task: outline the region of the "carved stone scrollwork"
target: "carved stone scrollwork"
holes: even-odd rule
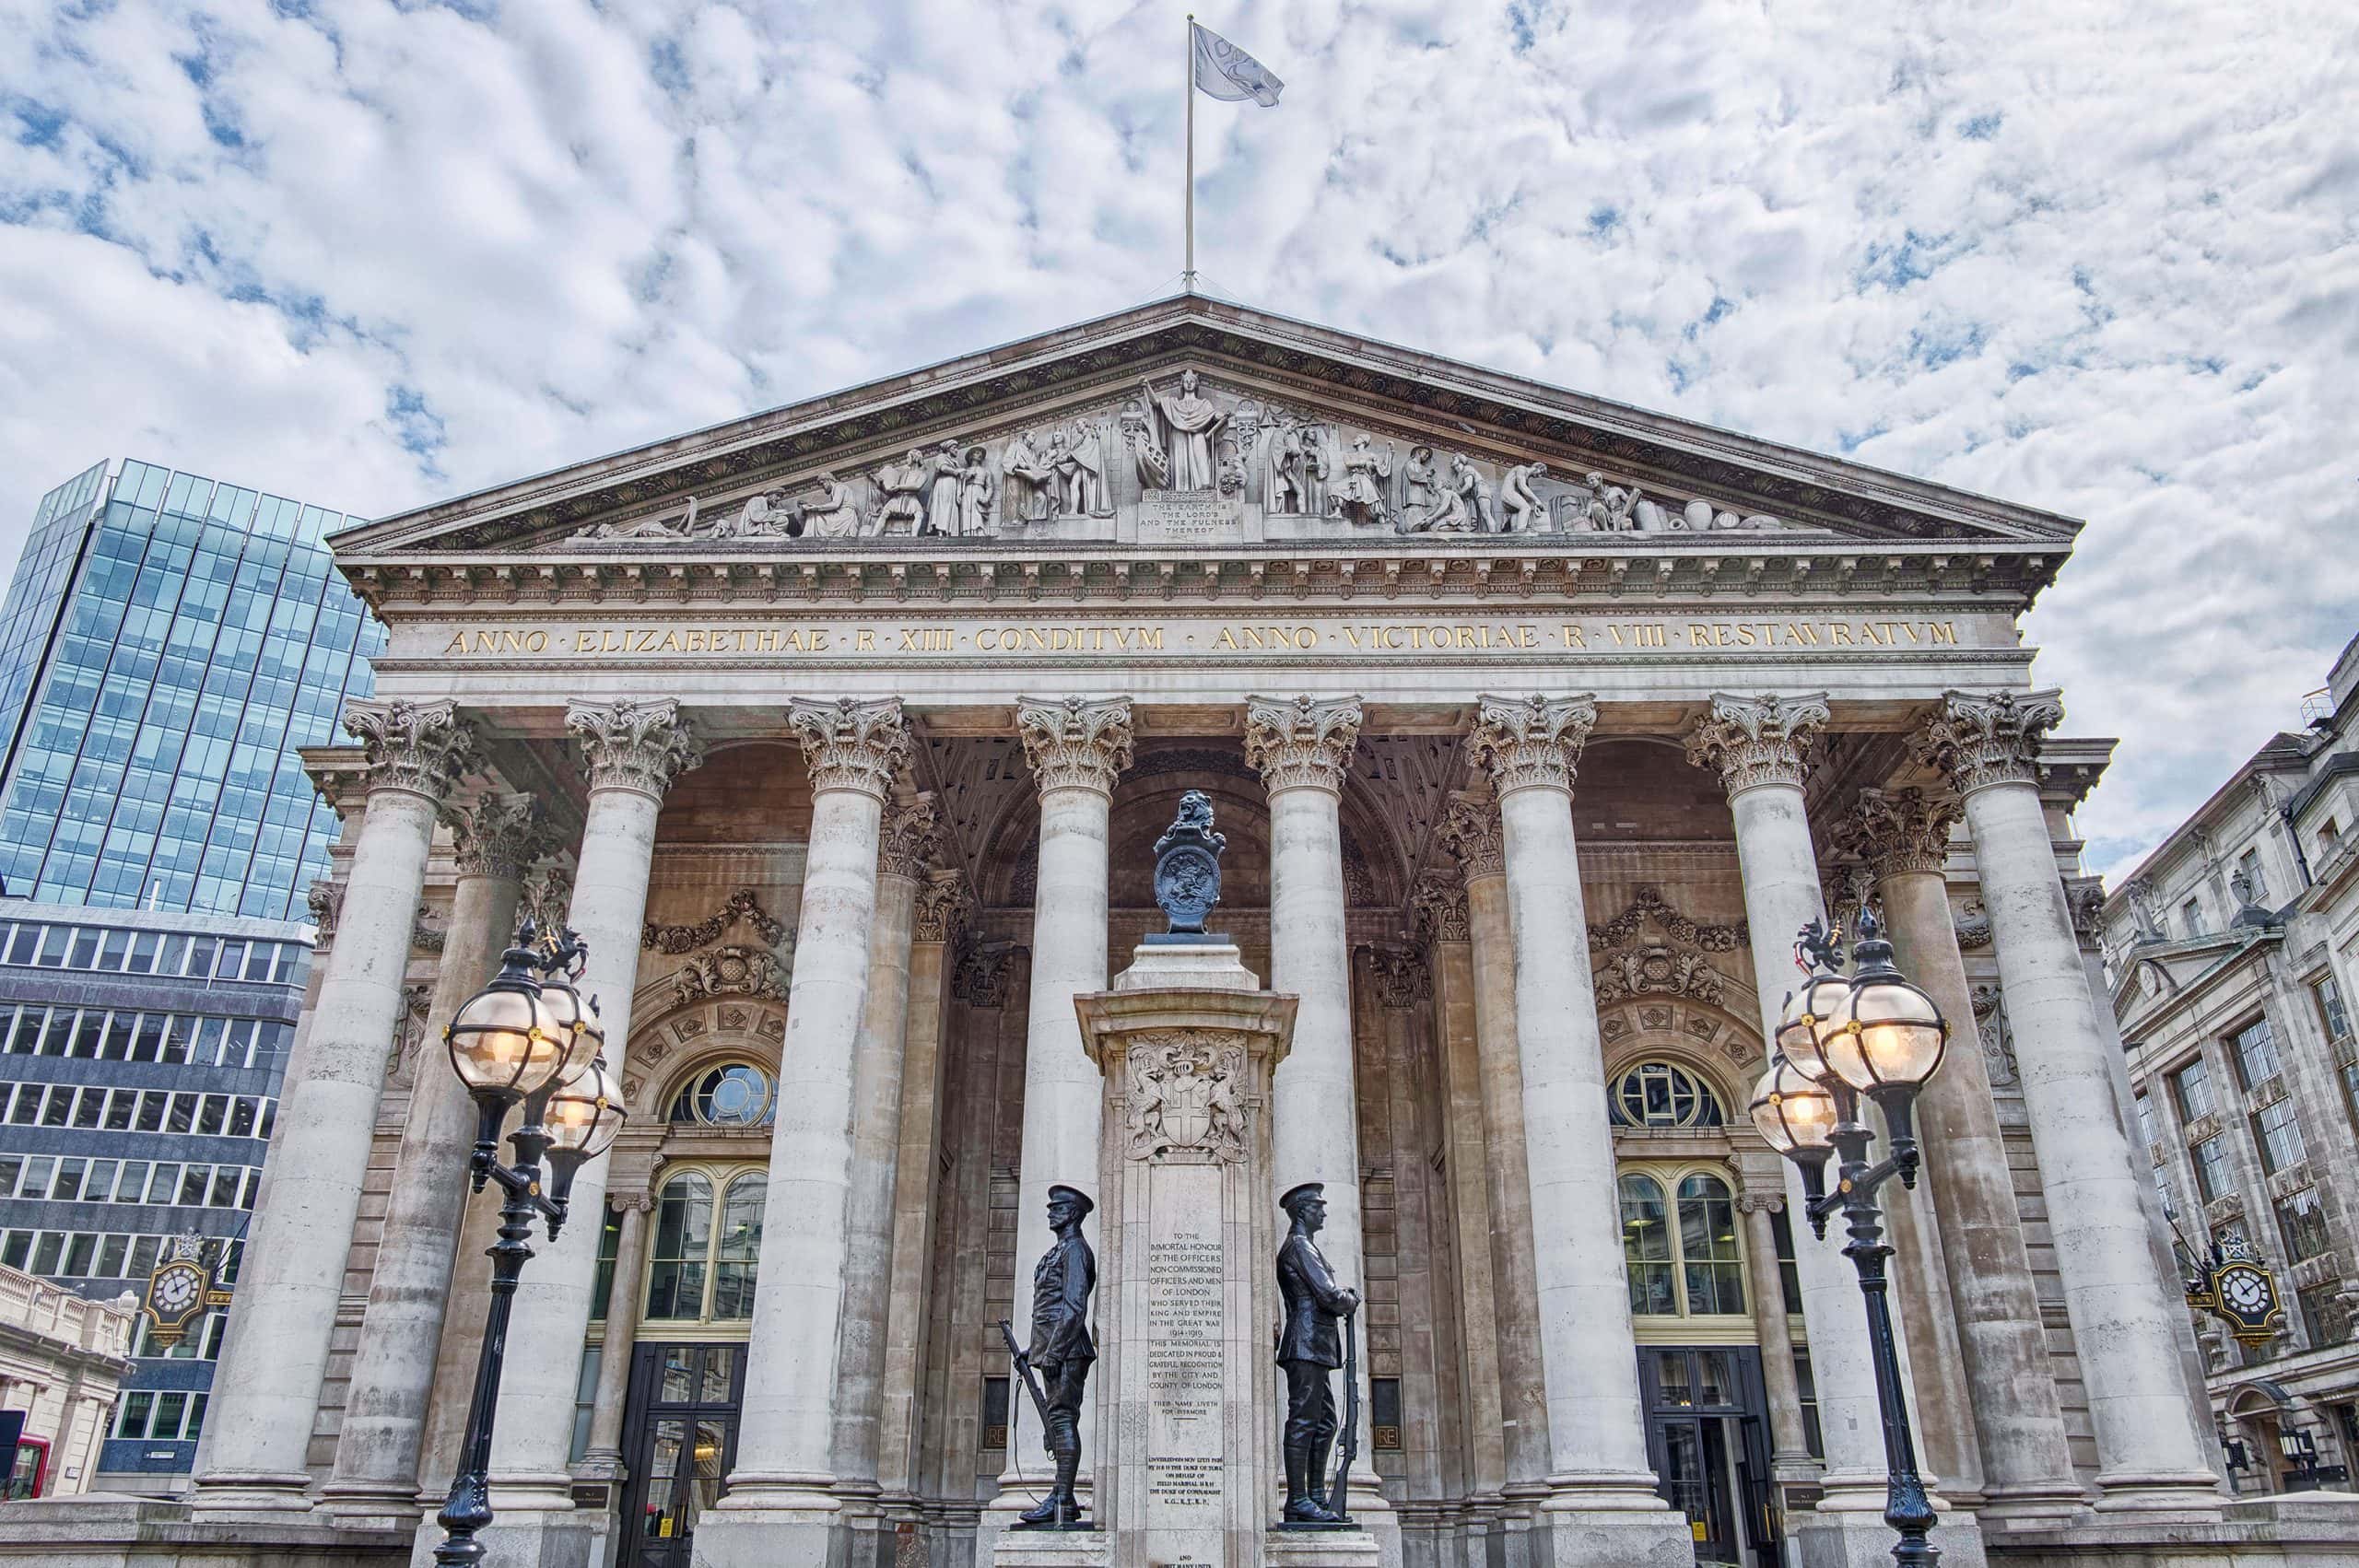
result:
[[[1722,1004],[1724,994],[1723,980],[1700,953],[1659,943],[1636,945],[1614,954],[1595,966],[1595,996],[1602,1002],[1651,994],[1683,996],[1715,1006]]]
[[[1132,1157],[1167,1158],[1191,1155],[1217,1164],[1242,1163],[1248,1152],[1247,1057],[1243,1044],[1207,1034],[1176,1031],[1141,1036],[1127,1052],[1126,1125]]]
[[[1726,924],[1706,924],[1693,920],[1669,905],[1657,886],[1643,883],[1635,890],[1631,904],[1611,921],[1588,927],[1588,942],[1592,952],[1603,952],[1627,944],[1649,920],[1677,941],[1708,953],[1732,953],[1749,941],[1749,923],[1743,920]]]
[[[785,925],[767,913],[754,889],[741,888],[732,893],[718,910],[702,921],[691,924],[645,923],[642,932],[642,948],[676,955],[690,953],[718,942],[723,934],[741,922],[751,926],[772,950],[790,945],[792,933]]]
[[[933,794],[921,791],[908,804],[888,804],[884,813],[879,840],[879,874],[921,880],[936,848],[937,814]]]
[[[1993,937],[1992,922],[1982,902],[1977,898],[1964,901],[1954,917],[1954,926],[1961,951],[1975,951],[1989,946]]]
[[[1471,791],[1453,791],[1446,807],[1440,831],[1443,845],[1456,858],[1466,878],[1504,874],[1505,866],[1503,832],[1496,802],[1485,795]]]
[[[980,941],[969,935],[961,941],[951,986],[954,998],[977,1009],[997,1010],[1006,1006],[1016,957],[1026,950],[1015,943]]]
[[[420,902],[414,915],[412,933],[412,946],[414,950],[432,954],[442,953],[447,941],[447,932],[437,924],[446,917],[431,904]]]
[[[771,953],[731,944],[693,955],[674,977],[675,1003],[682,1005],[702,998],[741,994],[780,1000],[786,998],[791,978],[788,965]]]
[[[1737,1206],[1740,1212],[1750,1214],[1756,1211],[1782,1212],[1786,1206],[1786,1198],[1782,1192],[1747,1188],[1740,1192],[1737,1198]]]
[[[660,801],[678,776],[703,762],[703,746],[685,722],[677,700],[663,699],[651,702],[575,703],[567,709],[566,729],[581,745],[587,779],[593,790],[613,788],[635,790]]]
[[[573,890],[571,876],[561,868],[551,866],[525,875],[520,904],[520,916],[529,916],[543,930],[558,930],[568,923]]]
[[[1466,890],[1462,880],[1436,868],[1428,870],[1419,882],[1413,896],[1418,934],[1425,942],[1462,942],[1471,940],[1471,924]]]
[[[347,704],[343,725],[360,742],[369,766],[369,790],[397,789],[420,795],[439,804],[447,800],[459,781],[478,765],[474,730],[457,716],[457,703],[447,700],[426,703],[401,701],[357,701]]]
[[[1245,743],[1247,755],[1271,792],[1305,786],[1340,793],[1362,722],[1362,705],[1356,696],[1320,699],[1305,694],[1292,698],[1251,697],[1248,698]]]
[[[1132,761],[1133,753],[1130,699],[1126,697],[1097,701],[1072,696],[1062,699],[1019,698],[1016,720],[1026,758],[1042,792],[1060,788],[1082,788],[1110,795],[1117,778]]]
[[[1383,1006],[1391,1009],[1407,1009],[1432,996],[1431,974],[1426,952],[1418,947],[1368,944],[1363,950],[1367,955],[1377,998]]]
[[[936,868],[928,872],[919,888],[913,925],[913,941],[922,942],[946,942],[960,922],[969,901],[963,873],[956,868]]]
[[[1812,743],[1831,717],[1825,693],[1785,698],[1770,695],[1749,697],[1715,693],[1708,712],[1699,719],[1685,742],[1689,763],[1716,770],[1731,796],[1759,786],[1779,784],[1799,788],[1804,783]]]
[[[1576,777],[1579,753],[1598,718],[1594,699],[1587,695],[1550,698],[1537,694],[1522,698],[1481,696],[1471,739],[1474,763],[1487,771],[1499,794],[1525,787],[1546,787],[1569,791]]]
[[[2063,718],[2060,691],[2050,689],[2022,694],[1975,695],[1951,691],[1907,741],[1912,758],[1943,773],[1960,796],[2001,783],[2036,783],[2036,761],[2043,735]]]
[[[1863,788],[1851,813],[1837,825],[1832,836],[1837,849],[1867,861],[1880,877],[1918,872],[1941,873],[1945,867],[1952,828],[1963,813],[1958,800],[1910,788],[1892,791]]]
[[[552,837],[539,799],[527,793],[487,793],[466,807],[445,813],[453,836],[457,873],[515,881],[551,847]]]
[[[644,1214],[651,1211],[655,1205],[655,1199],[651,1191],[642,1188],[636,1190],[610,1190],[606,1197],[607,1206],[617,1213],[634,1211]]]
[[[797,699],[790,704],[786,717],[799,742],[813,791],[855,790],[884,802],[908,759],[909,733],[898,697],[863,701],[843,697],[832,702]]]

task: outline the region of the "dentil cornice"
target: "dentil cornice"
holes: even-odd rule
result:
[[[566,730],[579,740],[583,753],[586,778],[593,791],[612,788],[635,790],[660,801],[678,776],[703,762],[704,749],[685,720],[676,699],[570,704],[566,716]]]
[[[1292,698],[1248,697],[1244,748],[1250,762],[1260,772],[1270,793],[1296,788],[1318,788],[1339,795],[1362,722],[1362,706],[1356,696],[1320,699],[1305,694]]]
[[[1952,828],[1963,813],[1957,798],[1909,788],[1896,790],[1862,789],[1851,813],[1837,822],[1831,836],[1837,850],[1868,862],[1879,879],[1911,873],[1942,873],[1946,862]]]
[[[1486,770],[1500,796],[1525,787],[1546,787],[1569,791],[1575,779],[1579,754],[1599,716],[1592,696],[1548,697],[1537,694],[1520,698],[1485,696],[1478,698],[1477,716],[1470,740],[1473,763]]]
[[[1961,797],[1993,785],[2016,782],[2037,784],[2036,759],[2043,735],[2063,719],[2060,690],[2052,688],[2022,694],[2002,693],[1984,695],[1951,691],[1907,740],[1910,755],[1919,763],[1942,771]]]
[[[1503,831],[1496,802],[1486,795],[1473,791],[1454,791],[1446,805],[1440,830],[1442,844],[1459,862],[1465,878],[1504,874],[1505,868]]]
[[[1691,764],[1717,770],[1730,796],[1763,785],[1780,784],[1799,789],[1805,780],[1810,746],[1831,716],[1825,693],[1785,698],[1766,695],[1751,697],[1715,693],[1708,712],[1698,720],[1686,740],[1686,754]]]
[[[798,739],[814,793],[838,790],[859,790],[885,802],[909,756],[910,736],[898,697],[863,701],[848,698],[827,701],[794,699],[787,710],[788,724]]]
[[[452,833],[458,874],[519,882],[527,869],[553,848],[554,838],[539,799],[528,793],[487,792],[465,808],[448,812],[447,818]]]
[[[446,699],[433,702],[358,701],[346,705],[345,729],[360,741],[368,766],[368,790],[393,789],[417,793],[440,805],[448,801],[457,782],[478,765],[473,729],[457,716],[457,703]]]
[[[1019,698],[1016,718],[1026,758],[1041,793],[1059,788],[1083,788],[1110,796],[1121,772],[1130,766],[1133,755],[1131,703],[1127,697],[1099,700],[1070,696],[1060,699]]]
[[[887,804],[880,829],[879,873],[917,880],[923,877],[935,848],[937,816],[934,796],[930,792],[921,792],[906,804]]]

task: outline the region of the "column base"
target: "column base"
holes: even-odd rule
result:
[[[1004,1532],[995,1542],[991,1559],[992,1568],[1105,1568],[1112,1554],[1112,1533],[1102,1530],[1024,1530]]]
[[[1264,1539],[1263,1556],[1266,1568],[1377,1568],[1382,1559],[1382,1548],[1378,1536],[1369,1530],[1333,1529],[1292,1531],[1271,1530]]]
[[[290,1515],[309,1514],[314,1504],[309,1493],[310,1473],[226,1472],[217,1471],[199,1478],[186,1497],[192,1521],[200,1524],[235,1523],[249,1520],[284,1521]]]
[[[1993,1488],[1987,1492],[1979,1515],[1986,1531],[1996,1536],[2013,1529],[2050,1529],[2065,1527],[2087,1518],[2091,1501],[2077,1483],[2067,1480]]]
[[[1533,1518],[1528,1535],[1531,1568],[1694,1568],[1694,1537],[1684,1515],[1666,1507],[1651,1490],[1635,1493],[1601,1488],[1555,1492]]]
[[[377,1481],[330,1481],[323,1485],[314,1511],[344,1527],[414,1531],[421,1515],[421,1504],[415,1483],[399,1484]]]
[[[1898,1534],[1877,1515],[1846,1511],[1825,1513],[1816,1510],[1789,1517],[1789,1539],[1793,1544],[1794,1568],[1889,1568]],[[1977,1515],[1960,1510],[1942,1510],[1929,1540],[1940,1551],[1942,1568],[1987,1568],[1989,1559]]]
[[[605,1561],[609,1522],[604,1514],[569,1508],[562,1510],[517,1510],[500,1513],[475,1538],[485,1549],[478,1568],[593,1568]],[[435,1568],[435,1552],[447,1537],[435,1514],[429,1511],[417,1526],[410,1560],[412,1568]]]
[[[2206,1524],[2219,1522],[2227,1498],[2221,1492],[2219,1478],[2207,1471],[2137,1473],[2100,1471],[2095,1480],[2099,1494],[2094,1509],[2098,1515],[2133,1516],[2142,1523]]]
[[[703,1514],[695,1531],[693,1558],[696,1568],[848,1568],[851,1534],[834,1499],[824,1492],[760,1487],[752,1497],[735,1491]]]

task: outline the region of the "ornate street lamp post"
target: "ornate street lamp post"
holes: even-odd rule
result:
[[[542,942],[530,919],[523,923],[497,976],[461,1008],[444,1035],[453,1068],[478,1106],[478,1131],[469,1163],[475,1192],[496,1181],[505,1195],[498,1240],[487,1251],[493,1264],[490,1301],[458,1470],[438,1519],[448,1534],[434,1556],[442,1568],[468,1568],[481,1562],[486,1550],[476,1534],[493,1520],[487,1490],[489,1452],[513,1298],[536,1217],[553,1243],[567,1217],[569,1190],[578,1169],[610,1148],[623,1124],[622,1093],[604,1064],[594,1000],[585,1002],[574,987],[587,948],[569,930],[557,942]],[[522,1124],[510,1137],[516,1163],[503,1166],[496,1155],[508,1113],[522,1104]],[[547,1189],[542,1184],[544,1159],[550,1169]]]
[[[1830,1216],[1841,1212],[1850,1238],[1843,1252],[1855,1262],[1865,1305],[1888,1468],[1886,1521],[1900,1535],[1892,1555],[1905,1568],[1932,1568],[1941,1553],[1927,1539],[1937,1519],[1919,1472],[1892,1323],[1885,1263],[1894,1249],[1884,1240],[1875,1191],[1893,1176],[1913,1190],[1921,1158],[1913,1132],[1912,1101],[1942,1062],[1950,1026],[1930,997],[1900,974],[1872,911],[1861,907],[1852,976],[1841,976],[1839,935],[1815,920],[1797,939],[1797,962],[1808,969],[1802,988],[1789,998],[1777,1033],[1778,1055],[1757,1086],[1750,1109],[1755,1125],[1771,1145],[1800,1167],[1813,1234],[1824,1239]],[[1875,1135],[1860,1116],[1862,1097],[1883,1109],[1893,1152],[1878,1164],[1867,1157]],[[1827,1191],[1825,1173],[1831,1157],[1837,1163],[1835,1189]]]

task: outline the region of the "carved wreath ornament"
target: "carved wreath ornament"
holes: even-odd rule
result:
[[[1146,1036],[1132,1047],[1127,1058],[1128,1132],[1131,1156],[1152,1158],[1182,1155],[1221,1164],[1242,1162],[1246,1153],[1246,1117],[1242,1087],[1248,1063],[1242,1044],[1184,1033]]]

